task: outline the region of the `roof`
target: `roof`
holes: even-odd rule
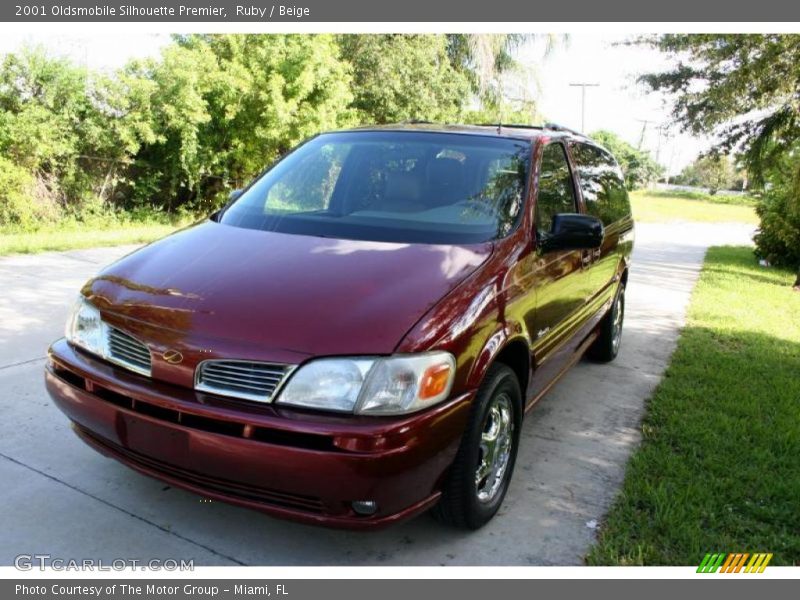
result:
[[[361,126],[348,131],[419,131],[445,133],[456,133],[498,137],[503,137],[528,140],[542,136],[553,137],[576,137],[584,139],[589,139],[580,133],[558,125],[550,123],[540,126],[509,124],[441,124],[419,121],[410,121],[392,124]]]

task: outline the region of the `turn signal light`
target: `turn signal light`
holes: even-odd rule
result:
[[[450,364],[439,364],[427,368],[423,374],[421,381],[418,397],[422,400],[436,397],[442,394],[446,389],[450,378],[451,368]]]

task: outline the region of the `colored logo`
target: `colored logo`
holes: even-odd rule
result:
[[[773,553],[756,553],[752,554],[746,553],[707,553],[697,569],[697,573],[714,573],[718,571],[721,573],[763,573],[773,556]]]
[[[165,361],[171,364],[178,364],[182,362],[184,357],[178,350],[171,349],[164,352],[162,356]]]

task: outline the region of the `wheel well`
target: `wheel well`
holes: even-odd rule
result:
[[[530,372],[530,366],[531,360],[529,347],[524,341],[518,340],[509,343],[502,349],[495,359],[495,362],[500,362],[512,369],[517,376],[522,394],[524,399],[526,393]]]

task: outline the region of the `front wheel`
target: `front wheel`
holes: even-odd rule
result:
[[[588,350],[588,354],[591,359],[600,362],[609,362],[615,359],[620,349],[625,309],[625,284],[620,284],[616,297],[612,306],[608,313],[601,322],[600,327],[600,333],[598,337]]]
[[[440,501],[432,512],[435,518],[445,523],[467,529],[478,529],[486,523],[496,514],[505,496],[514,467],[519,441],[522,412],[522,397],[517,377],[510,368],[502,364],[496,364],[491,367],[475,399],[472,413],[458,452],[447,478]]]

